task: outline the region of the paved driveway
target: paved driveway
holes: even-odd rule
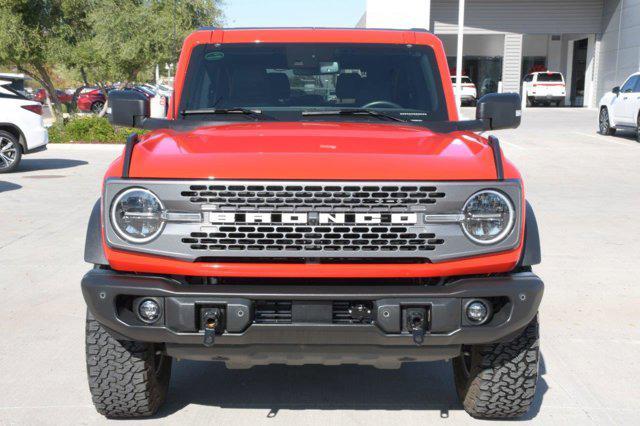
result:
[[[526,180],[527,195],[537,212],[542,238],[544,263],[536,269],[547,285],[541,313],[543,359],[536,403],[528,418],[543,424],[637,424],[640,413],[640,360],[640,227],[637,214],[640,209],[640,146],[630,135],[612,138],[595,135],[596,111],[541,108],[527,110],[520,130],[499,132],[506,154],[521,168]],[[78,281],[88,267],[82,260],[85,227],[92,204],[99,196],[101,174],[121,148],[52,146],[47,152],[26,157],[20,172],[0,176],[0,420],[0,424],[69,424],[105,422],[92,408],[85,375],[83,338],[85,309]],[[168,402],[155,421],[164,423],[253,425],[258,424],[324,425],[329,424],[370,425],[464,424],[474,422],[462,411],[455,396],[449,364],[444,362],[406,366],[398,371],[382,371],[366,367],[262,367],[236,372],[214,364],[176,361]]]

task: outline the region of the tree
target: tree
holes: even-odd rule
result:
[[[64,9],[77,0],[0,0],[0,62],[14,67],[19,71],[31,77],[43,86],[48,93],[53,106],[53,115],[56,120],[60,118],[62,110],[56,92],[52,76],[52,70],[61,51],[67,47],[67,37],[70,33],[72,24],[64,13]]]
[[[142,75],[151,75],[156,63],[177,63],[182,41],[188,34],[200,26],[218,24],[221,18],[220,1],[214,0],[74,0],[91,3],[84,8],[85,14],[76,12],[75,20],[83,23],[84,29],[76,31],[75,35],[69,40],[73,48],[67,50],[64,61],[67,66],[77,70],[84,78],[106,91],[106,83],[120,81],[125,83],[139,81]]]
[[[7,64],[30,76],[44,87],[53,103],[53,114],[57,120],[61,115],[60,103],[56,95],[52,74],[53,67],[62,64],[77,72],[85,83],[95,84],[105,90],[105,82],[116,81],[134,82],[144,73],[150,73],[156,63],[173,63],[177,61],[182,39],[197,27],[219,23],[221,18],[220,0],[0,0],[0,64]]]

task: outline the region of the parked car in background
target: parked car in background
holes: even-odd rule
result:
[[[634,129],[637,133],[637,138],[640,143],[640,71],[628,77],[622,87],[617,86],[610,92],[605,94],[599,102],[599,132],[604,135],[614,135],[618,129]]]
[[[46,149],[48,141],[48,133],[43,124],[42,115],[42,105],[38,102],[30,100],[8,86],[12,83],[6,80],[0,80],[0,117],[0,173],[11,172],[17,168],[23,155]]]
[[[56,94],[59,101],[64,104],[71,104],[73,99],[73,93],[69,93],[65,91],[56,89]],[[45,89],[41,88],[36,90],[34,94],[33,99],[34,100],[41,103],[41,104],[45,104],[48,98],[48,94]]]
[[[166,117],[168,104],[168,100],[171,95],[166,96],[166,88],[162,88],[163,94],[158,86],[154,86],[149,84],[144,84],[139,86],[134,87],[134,89],[146,95],[150,102],[150,116],[154,118],[162,118]]]
[[[103,108],[106,101],[106,97],[99,88],[86,88],[79,94],[77,102],[77,106],[78,110],[85,112],[91,112],[97,114],[101,112]]]
[[[563,106],[566,94],[566,89],[564,77],[561,73],[557,72],[543,71],[545,72],[534,72],[527,75],[523,81],[523,94],[527,100],[527,106],[546,105],[556,104],[555,106]]]
[[[477,90],[475,85],[471,79],[467,76],[461,76],[461,100],[463,104],[475,105],[477,98]],[[451,78],[454,90],[454,93],[457,97],[457,89],[456,78],[453,74]]]

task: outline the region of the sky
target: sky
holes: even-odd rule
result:
[[[294,27],[299,26],[342,27],[354,27],[364,13],[366,0],[225,0],[223,8],[225,15],[225,27]]]

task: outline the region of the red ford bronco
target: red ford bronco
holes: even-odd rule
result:
[[[439,39],[423,30],[297,29],[201,29],[186,38],[180,57],[167,119],[150,118],[148,98],[135,91],[112,91],[109,98],[114,124],[152,130],[142,136],[130,135],[123,153],[106,171],[101,199],[96,202],[89,222],[84,259],[95,266],[82,280],[82,291],[87,305],[86,348],[89,385],[97,411],[111,418],[154,415],[167,393],[173,358],[224,362],[230,369],[269,364],[359,364],[395,369],[405,362],[452,360],[457,391],[466,411],[476,418],[516,417],[526,413],[534,398],[539,362],[537,313],[544,285],[530,268],[540,262],[539,232],[518,171],[502,154],[497,137],[481,137],[473,132],[519,126],[521,101],[517,94],[489,94],[478,100],[475,120],[459,119],[444,50]]]

